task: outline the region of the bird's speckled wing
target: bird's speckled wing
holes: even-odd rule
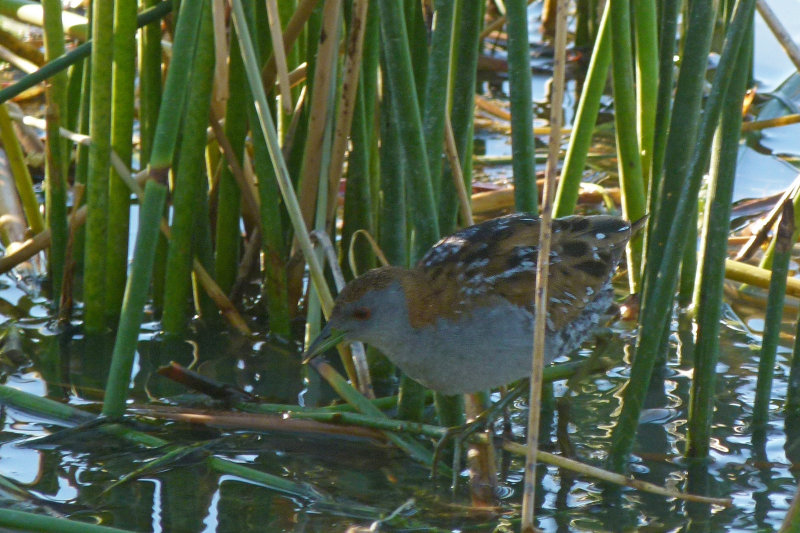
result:
[[[456,314],[481,303],[493,295],[500,296],[533,312],[536,268],[540,227],[539,219],[525,214],[514,214],[481,223],[461,230],[437,243],[421,260],[417,267],[428,275],[432,285],[456,287],[452,294],[440,293],[435,306],[450,305],[450,312]],[[620,259],[631,233],[630,223],[617,217],[605,216],[584,217],[573,216],[554,220],[550,272],[549,296],[551,304],[550,327],[558,329],[579,315],[583,309],[607,283]],[[442,276],[450,278],[450,283],[442,284],[436,280]]]

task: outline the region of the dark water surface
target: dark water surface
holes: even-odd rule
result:
[[[450,529],[490,530],[504,519],[490,519],[470,511],[464,471],[456,494],[428,479],[428,471],[396,450],[367,440],[277,432],[225,431],[166,422],[155,425],[157,435],[174,443],[208,442],[208,451],[275,475],[310,484],[340,503],[340,508],[322,507],[210,470],[200,458],[188,457],[116,485],[119,480],[165,452],[137,447],[90,429],[42,445],[35,439],[61,429],[48,421],[13,408],[4,408],[0,446],[0,474],[24,491],[23,501],[0,492],[1,504],[43,512],[48,508],[72,517],[140,531],[334,531],[356,524],[367,525],[378,516],[362,510],[364,505],[386,514],[414,498],[406,514],[413,522]],[[637,478],[685,490],[732,498],[734,506],[728,509],[683,503],[631,490],[608,492],[601,484],[547,466],[541,480],[539,526],[548,531],[616,531],[640,529],[686,531],[767,531],[779,527],[798,483],[791,462],[800,460],[799,422],[786,423],[781,411],[788,372],[788,348],[780,348],[770,428],[764,446],[753,446],[750,425],[758,362],[758,338],[731,313],[723,326],[712,457],[708,466],[689,465],[682,457],[691,373],[691,332],[677,326],[668,360],[659,370],[648,397],[631,469]],[[141,341],[134,382],[136,403],[167,398],[186,404],[194,399],[183,389],[152,372],[172,359],[223,381],[245,385],[277,402],[295,403],[301,390],[296,354],[271,349],[267,342],[198,334],[193,341],[176,345],[145,338]],[[66,340],[49,332],[45,319],[31,318],[18,321],[23,351],[32,357],[29,366],[5,367],[1,380],[7,385],[95,411],[106,372],[102,363],[111,347],[77,338]],[[556,396],[569,398],[569,434],[578,459],[601,466],[610,442],[610,430],[619,406],[619,393],[626,380],[632,331],[619,323],[604,355],[620,362],[610,372],[584,380],[572,393],[561,383],[555,385]],[[512,457],[503,481],[502,509],[508,516],[519,509],[523,462]],[[513,433],[522,440],[527,414],[523,403],[512,410]],[[543,441],[555,440],[555,420]],[[592,345],[570,358],[586,358]],[[61,355],[58,365],[44,360]]]

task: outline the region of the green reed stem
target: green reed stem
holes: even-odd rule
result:
[[[11,406],[26,411],[35,413],[54,421],[58,421],[58,425],[75,425],[87,422],[92,420],[95,416],[86,412],[80,411],[68,405],[46,398],[40,397],[6,385],[0,385],[0,404],[7,406]]]
[[[596,25],[597,21],[595,12],[598,6],[592,0],[576,0],[575,31],[574,46],[591,46],[592,42],[597,34],[597,29]]]
[[[380,136],[382,141],[380,147],[380,187],[382,196],[378,209],[378,243],[391,265],[409,266],[406,224],[407,214],[405,192],[405,169],[403,159],[398,148],[400,144],[397,115],[391,104],[392,98],[384,92],[384,104],[380,109]],[[384,78],[384,90],[392,92]]]
[[[364,47],[362,61],[362,73],[360,81],[364,104],[364,121],[366,136],[369,142],[369,156],[368,160],[372,219],[370,226],[377,234],[379,222],[379,208],[382,192],[380,187],[381,175],[379,150],[380,144],[380,130],[379,94],[378,90],[380,57],[380,32],[379,9],[377,4],[372,3],[368,9],[364,40]]]
[[[455,427],[463,425],[465,421],[464,402],[464,395],[446,395],[439,393],[434,393],[434,400],[437,416],[441,425],[445,427]]]
[[[645,250],[649,250],[655,217],[659,202],[662,178],[664,174],[664,164],[673,104],[673,85],[678,24],[678,15],[683,2],[662,2],[660,10],[659,71],[659,82],[655,122],[657,126],[654,133],[653,146],[653,154],[647,189],[648,199],[648,211],[650,215],[647,222],[647,230],[644,234],[644,244]],[[645,269],[649,260],[649,256],[645,256]],[[643,282],[647,282],[647,274]]]
[[[454,58],[451,62],[451,80],[452,88],[450,116],[457,150],[467,191],[471,191],[474,103],[477,72],[477,64],[485,3],[478,0],[467,0],[457,3],[454,26],[456,33],[453,40],[453,50]],[[439,204],[439,229],[443,235],[452,233],[456,228],[458,206],[457,193],[449,165],[442,174]]]
[[[352,147],[348,157],[347,176],[342,235],[342,271],[350,278],[375,266],[374,254],[369,244],[362,238],[353,245],[351,242],[353,234],[361,228],[374,235],[372,196],[370,178],[370,158],[372,146],[371,138],[367,136],[367,123],[362,76],[356,98],[356,106],[351,127],[351,139]],[[357,272],[351,272],[347,255],[352,245]],[[371,101],[368,106],[374,108],[375,101]],[[374,70],[370,75],[375,76]]]
[[[515,191],[515,211],[528,212],[534,215],[538,214],[538,196],[536,178],[535,153],[535,141],[533,133],[533,121],[530,55],[530,45],[528,31],[527,0],[507,0],[506,5],[507,10],[508,52],[508,61],[510,96],[512,163]]]
[[[91,69],[88,61],[84,61],[84,66],[81,84],[81,93],[80,106],[77,119],[77,132],[81,134],[88,135],[90,121]],[[74,174],[74,182],[84,185],[87,183],[88,169],[89,149],[88,145],[78,144],[76,151],[76,158]],[[73,249],[73,255],[82,264],[83,253],[85,240],[84,230],[80,230],[78,241]]]
[[[124,414],[135,353],[145,306],[148,297],[160,227],[161,217],[166,202],[167,188],[150,179],[146,184],[144,196],[139,212],[139,225],[130,275],[127,280],[107,384],[102,414],[111,419],[119,418]]]
[[[255,127],[259,122],[251,91],[246,84],[246,101],[245,106],[251,130],[253,150],[253,165],[255,174],[259,176],[258,185],[260,208],[261,247],[264,255],[264,278],[262,282],[262,291],[266,302],[270,332],[287,339],[291,335],[286,263],[287,259],[287,247],[281,203],[281,194],[270,157],[266,141],[261,128]],[[256,39],[255,2],[247,2],[244,7],[251,39]],[[242,57],[241,46],[237,28],[232,28],[232,36],[237,44],[231,46],[231,53],[235,53]],[[253,63],[256,69],[260,63],[260,57],[256,56]],[[245,75],[243,84],[247,82],[246,71],[242,70]]]
[[[13,128],[6,104],[0,104],[0,138],[8,159],[10,167],[29,227],[33,233],[37,234],[44,230],[46,225],[39,209],[39,203],[33,187],[32,179],[18,138]]]
[[[610,5],[610,23],[614,29],[611,33],[614,102],[615,110],[614,115],[619,175],[621,187],[623,214],[630,220],[637,220],[645,215],[644,186],[642,168],[642,158],[637,137],[637,120],[642,121],[641,116],[637,116],[636,104],[637,96],[636,88],[640,80],[634,83],[633,68],[631,63],[632,51],[630,28],[630,2],[626,0],[611,0]],[[642,247],[642,237],[638,235],[632,238],[628,248],[628,271],[630,292],[638,292]]]
[[[321,266],[315,255],[286,166],[282,155],[275,128],[260,78],[260,71],[256,61],[256,55],[243,8],[240,0],[232,0],[232,17],[239,41],[240,47],[245,64],[245,70],[258,115],[258,122],[261,129],[283,200],[301,249],[308,265],[311,279],[317,289],[323,309],[327,315],[332,309],[333,299],[324,277]]]
[[[656,278],[656,272],[661,266],[663,252],[670,229],[674,226],[675,212],[680,192],[684,185],[692,155],[691,147],[695,146],[699,121],[695,118],[700,116],[708,57],[710,49],[715,15],[715,8],[712,2],[698,2],[691,5],[686,33],[686,39],[674,101],[665,153],[665,162],[662,175],[670,176],[670,180],[661,180],[653,191],[656,199],[652,202],[649,222],[648,243],[644,276],[643,305],[647,305],[652,283]],[[663,35],[662,41],[669,39],[669,35]],[[654,175],[658,176],[658,166]]]
[[[225,293],[229,293],[237,277],[240,252],[240,230],[241,192],[229,164],[224,164],[219,178],[218,191],[216,229],[215,241],[216,245],[214,265],[215,279]],[[248,115],[251,102],[247,88],[243,64],[237,41],[235,37],[230,42],[228,83],[229,93],[226,109],[224,132],[233,150],[233,154],[237,161],[243,162]]]
[[[776,243],[769,289],[762,340],[762,347],[759,360],[759,368],[753,412],[753,428],[758,431],[764,431],[769,419],[769,407],[776,356],[776,351],[778,346],[789,265],[793,243],[794,223],[794,211],[792,202],[788,199],[784,204],[781,219],[778,226]]]
[[[798,487],[797,491],[796,491],[789,509],[788,509],[778,533],[788,533],[800,530],[800,487]]]
[[[680,307],[688,307],[692,302],[694,290],[695,277],[697,276],[698,254],[697,244],[698,234],[697,223],[699,215],[697,205],[686,219],[688,225],[688,229],[685,246],[683,250],[680,268],[680,274],[678,284],[678,291],[677,302]]]
[[[152,143],[158,117],[158,111],[161,100],[162,77],[161,70],[161,33],[160,26],[156,24],[147,24],[141,31],[139,43],[139,108],[140,130],[140,165],[143,169],[150,161],[150,155],[153,150]],[[149,9],[159,5],[159,0],[139,0],[143,8]]]
[[[386,66],[382,71],[385,89],[382,116],[390,120],[383,132],[389,135],[382,144],[381,153],[386,157],[382,162],[382,180],[385,186],[382,209],[388,218],[380,221],[390,232],[380,239],[390,240],[391,251],[390,262],[398,258],[404,264],[416,262],[439,236],[432,188],[426,156],[426,150],[405,29],[405,20],[397,3],[386,1],[378,4],[380,8],[380,24],[384,45],[381,56],[383,62]],[[398,417],[416,421],[422,418],[425,401],[425,388],[404,375],[401,380],[398,402]],[[412,240],[410,252],[405,246],[409,228],[400,224],[408,221],[411,217],[410,224],[416,234]],[[425,224],[424,233],[420,233],[420,224]],[[391,161],[395,161],[395,168],[390,168]],[[389,143],[390,138],[400,142]],[[406,214],[404,206],[410,206]]]
[[[261,238],[262,250],[264,254],[264,278],[262,284],[262,290],[266,300],[270,332],[288,339],[290,335],[290,318],[286,261],[287,255],[284,232],[285,225],[281,211],[281,195],[263,134],[259,128],[253,127],[252,131],[253,141],[253,160],[254,170],[259,177],[258,188],[260,200],[260,215],[263,232]],[[250,124],[258,124],[258,119],[255,109],[251,107],[248,115]],[[248,102],[252,103],[252,99],[248,98]]]
[[[91,40],[77,47],[71,51],[50,62],[35,72],[21,78],[7,88],[0,90],[0,104],[14,97],[83,59],[90,56],[92,45]],[[172,5],[171,0],[167,0],[160,3],[155,7],[140,14],[137,19],[137,25],[141,27],[160,19],[171,11]]]
[[[431,45],[428,57],[428,68],[426,79],[423,118],[424,137],[426,142],[428,163],[435,201],[438,203],[441,191],[442,165],[442,149],[444,141],[444,127],[448,109],[447,108],[454,12],[456,3],[451,0],[436,0],[434,4],[435,27],[431,36]]]
[[[113,2],[93,2],[92,7],[92,32],[90,116],[89,136],[93,139],[89,149],[87,185],[87,198],[88,212],[86,224],[86,237],[84,271],[84,326],[88,333],[98,333],[106,328],[106,297],[105,292],[108,213],[108,181],[111,144],[111,113],[113,38]]]
[[[60,129],[67,116],[67,77],[65,72],[59,72],[50,79],[46,89],[46,134],[45,197],[46,223],[51,232],[51,241],[48,258],[49,271],[52,288],[52,300],[57,307],[60,297],[63,280],[67,238],[67,187],[66,183],[67,163],[67,144],[60,134]],[[64,31],[62,21],[62,6],[60,0],[47,0],[41,5],[44,12],[45,53],[47,61],[51,61],[63,55],[65,51]]]
[[[581,94],[575,119],[554,201],[554,217],[563,217],[572,214],[577,204],[580,184],[592,139],[601,100],[608,76],[608,71],[611,61],[610,2],[606,2],[584,86]]]
[[[289,411],[307,413],[311,415],[315,413],[349,413],[357,410],[352,405],[346,403],[315,408],[286,404],[260,403],[243,403],[238,403],[235,407],[244,411],[258,413],[283,413]],[[557,363],[543,369],[543,383],[549,384],[555,381],[570,379],[578,373],[586,370],[584,361],[577,361],[565,363]],[[397,396],[387,396],[368,400],[373,406],[380,410],[390,410],[395,408],[397,403]],[[414,428],[419,425],[418,423],[399,420],[392,420],[402,427]],[[426,404],[433,400],[433,391],[426,391]],[[591,369],[598,371],[605,371],[602,365]],[[381,417],[381,423],[385,423],[386,419]],[[375,429],[388,429],[385,427],[375,427]],[[361,415],[373,420],[369,415]],[[414,432],[413,429],[409,429],[408,432]],[[438,431],[442,430],[437,425]]]
[[[656,3],[649,0],[633,0],[636,73],[636,106],[638,141],[641,151],[641,165],[645,185],[649,183],[652,164],[653,145],[657,104],[658,82],[658,36],[656,16]]]
[[[439,237],[438,221],[436,215],[425,144],[422,134],[422,125],[413,77],[412,67],[404,18],[399,4],[391,0],[383,0],[379,3],[381,32],[384,45],[382,57],[385,64],[384,72],[389,84],[389,104],[395,117],[398,138],[402,149],[399,154],[405,176],[406,190],[404,195],[409,209],[410,225],[417,233],[411,241],[411,263],[415,263]],[[398,401],[398,417],[414,421],[422,420],[424,406],[424,387],[403,374]],[[424,223],[424,231],[420,233]]]
[[[42,3],[34,2],[27,0],[2,0],[0,3],[0,14],[24,23],[42,27],[46,27],[48,23],[46,11],[48,8]],[[60,10],[60,20],[59,25],[63,27],[65,31],[69,36],[82,41],[86,40],[88,36],[88,23],[86,18],[75,13],[65,10]]]
[[[406,196],[415,236],[412,245],[412,261],[416,262],[440,237],[439,228],[433,194],[419,105],[415,86],[405,21],[400,5],[392,0],[379,0],[382,41],[385,51],[386,70],[391,89],[390,95],[399,118],[398,122],[399,134],[403,150],[402,154],[409,190],[414,192]]]
[[[281,477],[258,471],[245,465],[218,457],[211,456],[208,459],[209,466],[216,471],[245,479],[263,486],[271,490],[291,496],[303,498],[310,501],[318,501],[321,503],[328,499],[307,483],[298,483]]]
[[[134,86],[136,75],[136,19],[137,9],[136,0],[118,0],[115,4],[113,46],[114,50],[112,99],[111,146],[129,168],[132,160],[132,138],[135,108],[134,95]],[[119,316],[127,272],[128,254],[128,241],[130,218],[130,191],[123,181],[111,169],[109,181],[109,199],[105,291],[107,320],[111,323]]]
[[[207,218],[202,217],[203,209],[200,203],[205,203],[204,158],[206,135],[214,69],[214,45],[210,3],[205,0],[201,14],[200,29],[189,82],[185,116],[183,120],[182,141],[173,190],[173,217],[167,262],[164,311],[162,321],[165,334],[177,335],[183,332],[186,325],[194,247],[193,240],[199,235],[198,225],[208,225]]]
[[[716,393],[716,368],[719,352],[719,333],[723,306],[724,266],[728,251],[727,240],[741,124],[742,119],[740,107],[747,86],[749,69],[745,67],[751,62],[751,48],[744,45],[739,53],[739,67],[735,72],[731,87],[726,95],[726,100],[712,151],[711,169],[700,250],[701,254],[698,260],[701,267],[697,274],[694,299],[698,326],[694,357],[694,371],[691,388],[688,423],[686,456],[699,458],[708,456],[711,434],[711,424],[713,416],[713,404]]]
[[[87,72],[90,68],[89,61],[83,60],[72,65],[68,71],[67,96],[67,114],[65,127],[70,131],[82,133],[88,133],[88,76]],[[75,142],[67,141],[67,155],[74,160],[74,170],[67,170],[67,176],[72,175],[72,182],[85,184],[88,159],[88,146]],[[85,235],[83,227],[70,232],[74,233],[68,260],[72,261],[75,271],[81,271],[83,266],[83,259],[85,252]],[[85,197],[82,197],[81,203],[85,203]],[[77,174],[82,171],[81,177]]]
[[[208,184],[206,172],[201,172],[200,186],[197,191],[198,198],[197,203],[198,209],[195,214],[197,223],[195,225],[192,246],[194,256],[192,270],[194,270],[194,260],[198,261],[206,272],[215,272],[214,255],[210,223],[211,218],[208,197]],[[220,310],[214,302],[209,294],[204,290],[195,273],[191,277],[191,289],[194,306],[200,317],[209,323],[220,318]],[[224,291],[219,291],[224,295]]]
[[[418,101],[422,104],[424,99],[426,86],[429,63],[429,47],[426,45],[429,38],[428,30],[422,2],[406,2],[405,17],[413,76]],[[422,105],[420,105],[420,110],[422,110]]]
[[[155,132],[157,127],[162,96],[162,66],[161,29],[160,24],[149,24],[143,27],[139,40],[139,126],[140,134],[139,167],[146,168],[151,165],[151,155],[157,148],[153,146]],[[153,272],[153,306],[159,313],[163,308],[164,288],[168,245],[165,235],[160,234]],[[158,0],[139,0],[143,8],[152,9],[156,6],[161,6]]]
[[[368,138],[373,139],[373,146],[371,163],[377,161],[377,131],[378,125],[377,114],[379,93],[378,89],[380,54],[380,31],[379,8],[377,4],[371,2],[367,14],[362,57],[362,70],[361,81],[364,95],[366,123]],[[377,199],[377,187],[373,187],[373,196]],[[378,184],[377,173],[373,178],[373,184]]]
[[[648,211],[651,215],[647,225],[650,226],[654,220],[655,204],[658,200],[658,192],[663,172],[664,158],[669,130],[667,126],[671,118],[674,71],[675,67],[674,62],[677,28],[677,19],[680,8],[682,2],[676,1],[661,3],[660,24],[658,86],[655,121],[656,127],[654,132],[651,167],[647,173],[649,180],[647,189],[648,193]],[[646,242],[648,238],[647,232],[645,236]]]
[[[661,205],[657,214],[659,220],[653,228],[663,232],[658,223],[670,226],[662,250],[654,251],[656,238],[648,249],[648,263],[652,254],[657,254],[660,265],[645,286],[645,298],[641,312],[640,323],[647,326],[641,328],[636,356],[634,360],[629,381],[623,393],[623,404],[619,420],[612,434],[612,447],[609,459],[612,469],[622,470],[633,445],[636,429],[663,333],[670,317],[677,276],[677,267],[688,231],[687,223],[675,224],[674,220],[685,221],[696,204],[716,124],[737,62],[739,49],[753,16],[754,0],[739,0],[725,40],[719,64],[701,120],[700,133],[696,143],[689,143],[695,149],[688,164],[672,150],[686,150],[686,142],[672,141],[672,131],[667,156],[667,165],[681,163],[679,167],[684,169],[683,179],[667,171],[671,179],[662,183],[677,181],[684,184],[678,193],[676,209],[667,210]],[[692,10],[708,8],[699,2],[692,4]],[[678,85],[680,91],[682,83],[685,73],[681,71]],[[673,119],[684,114],[676,108]],[[693,37],[691,22],[687,39]]]
[[[404,374],[401,377],[398,394],[397,417],[401,419],[417,422],[421,421],[424,414],[426,388],[408,376]]]
[[[201,13],[207,0],[192,2],[184,2],[179,12],[173,42],[173,52],[161,99],[159,115],[152,137],[152,149],[149,161],[150,175],[163,184],[167,184],[167,175],[174,157],[179,129],[182,121],[175,114],[182,114],[190,82],[190,76],[202,17]]]
[[[68,519],[9,509],[0,509],[0,526],[9,527],[16,531],[30,531],[38,533],[127,533],[131,531],[117,528]]]
[[[328,501],[325,497],[307,483],[297,483],[281,477],[261,472],[249,467],[220,458],[211,456],[208,459],[208,466],[218,472],[230,473],[271,490],[313,501]],[[94,417],[88,413],[64,404],[23,392],[4,385],[0,385],[0,403],[8,405],[67,422],[72,425],[91,421]],[[154,448],[163,448],[171,443],[149,434],[134,430],[122,424],[103,424],[98,427],[101,431],[139,446]]]
[[[66,92],[67,94],[67,113],[64,120],[65,126],[69,131],[77,132],[79,121],[81,108],[84,71],[88,66],[86,61],[79,61],[68,68],[68,79]]]
[[[359,426],[384,431],[388,431],[410,435],[422,435],[437,439],[443,436],[445,427],[393,419],[385,417],[351,412],[336,412],[302,409],[290,405],[278,406],[270,406],[265,409],[264,404],[238,403],[236,408],[248,413],[286,414],[294,419],[314,420],[318,422]]]
[[[92,48],[92,40],[75,48],[69,52],[49,62],[38,70],[21,78],[7,88],[0,90],[0,102],[5,102],[15,97],[34,86],[52,77],[56,74],[67,69],[72,65],[90,56]]]
[[[790,368],[789,377],[787,385],[786,404],[785,408],[787,415],[795,417],[800,415],[800,316],[798,316],[795,331],[795,339],[792,356],[790,364]]]
[[[380,419],[387,417],[366,398],[355,389],[332,367],[321,359],[317,358],[311,362],[314,367],[340,396],[347,402],[352,405],[361,413],[368,416]],[[427,466],[432,466],[432,454],[415,440],[407,438],[403,435],[387,432],[386,437],[411,457]],[[440,471],[447,472],[440,467]]]

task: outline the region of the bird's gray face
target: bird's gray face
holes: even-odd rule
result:
[[[312,342],[303,359],[307,361],[343,341],[361,341],[373,344],[380,344],[382,339],[396,331],[403,322],[408,324],[408,314],[402,290],[397,282],[381,289],[366,291],[353,301],[346,297],[353,292],[343,292],[337,299],[330,319],[317,338]]]
[[[385,330],[393,327],[403,313],[407,314],[406,305],[399,284],[395,283],[384,288],[366,292],[357,299],[351,301],[341,297],[337,300],[329,322],[332,328],[344,332],[344,340],[371,342]]]

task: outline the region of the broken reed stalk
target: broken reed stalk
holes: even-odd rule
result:
[[[206,424],[228,428],[249,429],[268,429],[273,431],[296,432],[312,431],[318,433],[367,437],[374,437],[374,433],[361,433],[354,428],[367,428],[377,431],[408,435],[420,435],[437,441],[446,436],[448,431],[445,427],[348,412],[326,412],[320,409],[306,409],[293,406],[250,403],[236,403],[236,409],[245,411],[248,415],[212,410],[184,409],[168,406],[141,408],[134,408],[134,412],[149,417]],[[716,498],[674,491],[658,485],[611,472],[585,463],[539,450],[537,457],[538,461],[596,479],[666,497],[726,507],[731,507],[731,500],[726,498]],[[510,441],[502,441],[501,448],[517,456],[525,456],[527,449],[525,445]],[[484,434],[471,435],[470,440],[478,443],[488,441]],[[299,421],[314,421],[320,425],[304,425]]]
[[[0,404],[11,406],[41,415],[58,422],[58,425],[69,427],[95,423],[96,419],[94,415],[65,404],[44,398],[0,384]],[[233,473],[257,484],[261,484],[266,488],[312,501],[322,498],[321,494],[307,483],[297,483],[278,476],[274,476],[225,459],[210,456],[207,458],[210,467],[219,472]],[[172,443],[158,437],[134,430],[122,424],[104,423],[97,426],[100,431],[108,435],[123,439],[133,444],[150,448],[162,448]]]

